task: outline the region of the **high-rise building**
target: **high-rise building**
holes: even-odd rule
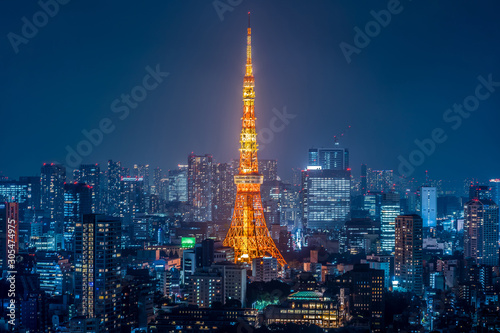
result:
[[[396,217],[400,215],[400,202],[398,193],[391,192],[382,194],[381,209],[381,252],[387,254],[393,254],[395,247],[395,221]]]
[[[389,192],[394,190],[394,179],[393,170],[373,170],[369,169],[367,173],[367,177],[368,189],[369,191],[382,192]]]
[[[368,183],[367,182],[367,168],[366,164],[362,164],[361,167],[361,175],[360,190],[361,194],[366,194],[367,190]]]
[[[371,250],[374,246],[378,237],[379,232],[379,228],[371,219],[367,218],[357,218],[346,222],[344,227],[345,229],[346,246],[345,247],[346,252],[353,254],[368,253],[372,252]]]
[[[474,185],[474,184],[469,187],[469,200],[477,199],[484,200],[491,200],[492,198],[492,194],[491,190],[489,186],[481,185]]]
[[[130,222],[137,214],[145,212],[145,205],[143,185],[143,178],[131,177],[123,177],[120,182],[120,191],[119,212],[119,216],[123,218],[125,224]]]
[[[6,202],[0,202],[0,269],[5,270],[15,270],[15,260],[19,247],[19,215],[18,211],[19,207],[18,203]]]
[[[87,330],[95,332],[120,332],[121,298],[120,278],[121,271],[120,262],[120,241],[121,225],[119,219],[107,217],[103,215],[89,214],[83,216],[83,220],[75,225],[75,304],[79,315],[85,317]]]
[[[498,205],[500,205],[500,179],[490,179],[489,182],[489,186],[491,194],[491,199]]]
[[[141,178],[143,179],[143,187],[144,195],[148,195],[151,194],[150,189],[150,182],[149,165],[139,165],[135,164],[133,168],[132,177]]]
[[[111,160],[108,161],[107,180],[107,193],[106,208],[107,215],[113,216],[117,217],[120,216],[120,185],[121,179],[124,174],[123,170],[121,166],[121,162],[114,162]]]
[[[374,220],[375,221],[380,221],[381,217],[382,197],[382,193],[378,192],[369,192],[364,195],[363,196],[363,210],[367,211],[370,218]]]
[[[368,264],[356,264],[352,270],[342,275],[339,279],[341,287],[341,295],[345,295],[344,305],[347,303],[347,308],[350,316],[357,317],[368,318],[370,328],[370,332],[382,332],[384,328],[384,270],[370,269]]]
[[[212,221],[212,179],[213,163],[211,155],[207,155],[199,156],[192,154],[188,158],[188,199],[189,203],[192,207],[193,217],[193,222],[201,222]]]
[[[321,169],[334,170],[347,170],[349,167],[349,151],[345,148],[341,148],[338,142],[335,142],[335,148],[313,148],[309,149],[309,153],[308,166],[316,167],[320,167]]]
[[[471,258],[475,259],[477,264],[495,266],[499,265],[499,206],[491,200],[487,199],[481,199],[475,198],[464,205],[464,254],[466,258]]]
[[[303,173],[303,217],[306,227],[312,229],[340,229],[345,222],[349,217],[351,200],[350,202],[351,180],[350,170],[305,170]]]
[[[178,165],[178,168],[174,170],[169,170],[168,179],[168,201],[173,202],[171,201],[188,202],[188,170],[187,172],[188,166],[186,165]]]
[[[436,187],[421,187],[421,212],[423,220],[423,225],[425,228],[436,227],[437,209],[437,196]]]
[[[264,182],[269,181],[275,181],[278,179],[277,168],[277,160],[266,160],[260,159],[258,160],[258,164],[259,172],[263,175],[264,179]]]
[[[240,265],[233,264],[225,263],[215,264],[210,267],[218,270],[222,272],[224,289],[224,297],[225,301],[230,300],[236,300],[241,302],[241,307],[245,308],[246,304],[247,278],[247,270]]]
[[[255,109],[255,83],[253,72],[251,46],[251,30],[250,25],[247,30],[247,56],[246,67],[243,85],[243,109],[242,126],[240,138],[240,157],[238,173],[234,178],[237,188],[234,212],[230,228],[223,242],[224,246],[234,248],[235,262],[245,262],[250,263],[255,258],[270,256],[276,258],[283,268],[286,263],[273,240],[266,225],[262,203],[260,188],[263,182],[263,175],[259,174],[259,169],[257,153],[258,149],[257,139]]]
[[[52,163],[48,164],[45,163],[41,169],[41,207],[45,212],[50,220],[50,230],[54,232],[56,236],[63,236],[64,211],[64,184],[66,180],[66,170],[64,166]]]
[[[163,184],[161,180],[163,179],[162,169],[158,167],[154,169],[153,182],[154,190],[153,194],[155,194],[159,196],[159,197],[163,199],[163,195],[164,191],[163,188]]]
[[[81,221],[83,214],[91,214],[93,205],[92,196],[92,190],[89,185],[82,183],[70,184],[64,184],[64,249],[73,252],[75,226],[77,222]]]
[[[13,202],[17,202],[19,205],[19,215],[20,221],[25,222],[29,215],[28,211],[40,210],[40,177],[20,177],[19,181],[13,180],[0,181],[0,201]]]
[[[231,220],[232,210],[236,195],[236,186],[234,183],[234,176],[236,172],[229,163],[218,163],[213,165],[213,199],[212,203],[213,207],[212,212],[214,221],[229,224]]]
[[[89,186],[91,192],[92,200],[92,213],[101,213],[102,209],[101,205],[102,203],[100,195],[101,194],[100,175],[100,168],[98,164],[84,164],[80,165],[80,176],[78,182],[83,183]]]
[[[416,294],[421,295],[423,291],[423,220],[419,215],[414,214],[410,215],[401,215],[396,218],[395,233],[395,256],[394,263],[395,275],[398,283],[398,287]]]

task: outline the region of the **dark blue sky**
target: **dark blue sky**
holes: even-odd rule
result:
[[[23,16],[31,22],[41,8],[35,1],[0,1],[0,76],[1,144],[0,171],[11,178],[38,173],[43,162],[59,161],[66,164],[66,146],[75,148],[84,137],[81,130],[97,128],[102,119],[109,118],[115,128],[83,159],[84,163],[104,162],[108,159],[121,160],[124,164],[147,163],[167,169],[186,162],[191,151],[198,154],[211,153],[217,161],[225,162],[237,156],[242,107],[241,92],[245,55],[246,11],[252,11],[254,73],[256,82],[258,129],[270,128],[275,108],[297,116],[266,145],[259,157],[279,159],[280,175],[292,167],[306,167],[308,148],[315,146],[331,146],[334,135],[352,126],[341,142],[351,150],[351,164],[356,175],[362,162],[373,168],[398,169],[398,155],[407,158],[416,147],[414,141],[431,137],[433,129],[442,128],[447,137],[413,174],[421,175],[427,168],[433,177],[500,177],[499,130],[500,87],[479,103],[479,107],[455,130],[442,119],[446,110],[475,92],[479,74],[500,82],[500,36],[499,3],[494,1],[401,1],[397,13],[348,64],[339,46],[343,42],[354,45],[355,26],[363,30],[373,18],[370,12],[385,9],[391,1],[245,1],[224,13],[221,21],[211,1],[73,1],[59,7],[59,11],[15,52],[8,37],[9,32],[22,36]],[[111,109],[112,102],[142,83],[147,66],[154,67],[170,74],[122,121]]]

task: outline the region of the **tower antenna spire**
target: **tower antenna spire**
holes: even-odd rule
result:
[[[263,181],[263,175],[259,174],[257,153],[258,149],[255,110],[255,82],[252,69],[251,46],[250,12],[248,12],[247,47],[247,58],[245,75],[243,79],[243,108],[242,127],[240,137],[240,150],[239,173],[233,177],[237,188],[235,204],[231,225],[224,240],[223,244],[234,249],[235,262],[239,263],[243,262],[251,263],[253,259],[270,256],[276,259],[282,268],[287,264],[271,237],[265,221],[260,188]]]

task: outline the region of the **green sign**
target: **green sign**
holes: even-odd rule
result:
[[[182,237],[181,242],[181,247],[184,248],[194,248],[195,246],[195,237]]]

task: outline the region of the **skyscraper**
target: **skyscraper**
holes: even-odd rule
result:
[[[491,193],[491,198],[498,206],[500,203],[500,179],[490,179],[489,181],[489,185]]]
[[[178,168],[174,170],[169,170],[168,177],[168,201],[172,201],[187,202],[188,200],[188,170],[187,172],[188,166],[186,165],[178,165]]]
[[[368,183],[367,187],[369,191],[388,192],[394,190],[394,179],[393,170],[373,170],[369,169],[367,173],[367,183]]]
[[[85,317],[87,330],[95,332],[120,332],[121,303],[120,298],[120,275],[121,271],[120,262],[120,237],[121,229],[120,220],[116,218],[110,218],[103,215],[89,214],[84,216],[81,222],[76,223],[75,234],[75,299],[78,315]]]
[[[332,148],[313,148],[309,149],[309,153],[308,166],[322,167],[320,169],[337,170],[347,170],[349,167],[349,153],[347,149],[340,147],[338,142],[335,142],[335,146]]]
[[[367,190],[367,168],[366,164],[362,164],[361,167],[361,179],[360,190],[361,194],[366,194]]]
[[[356,264],[352,270],[346,273],[339,278],[341,284],[341,288],[348,288],[344,291],[341,290],[341,294],[345,294],[347,299],[348,304],[347,308],[351,316],[358,316],[369,319],[370,328],[370,332],[382,332],[384,327],[384,270],[370,269],[368,264]]]
[[[121,162],[114,162],[111,160],[108,161],[107,180],[108,180],[107,187],[106,214],[108,215],[117,217],[120,213],[120,184],[121,178],[124,174],[121,166]]]
[[[423,226],[427,228],[432,227],[436,227],[437,207],[437,200],[436,187],[421,187],[421,210],[423,221]]]
[[[83,214],[91,214],[93,205],[92,196],[92,190],[89,185],[81,183],[77,183],[73,184],[65,184],[64,187],[64,250],[73,251],[74,241],[74,232],[76,223],[81,221]]]
[[[162,178],[163,179],[162,169],[158,167],[154,169],[153,183],[154,189],[154,194],[158,195],[161,198],[163,198],[163,192],[164,194],[163,188]]]
[[[487,199],[481,199],[475,198],[464,205],[464,254],[466,258],[471,258],[475,259],[477,264],[495,266],[499,265],[499,206],[491,200]]]
[[[307,170],[303,171],[303,196],[305,196],[303,217],[307,228],[314,229],[340,229],[345,221],[349,219],[350,209],[350,189],[351,191],[350,171],[346,170],[336,170],[326,169],[324,170]]]
[[[50,220],[50,230],[54,232],[56,237],[61,237],[61,242],[62,242],[64,214],[64,184],[66,180],[66,170],[64,166],[52,163],[50,164],[44,164],[41,169],[41,206]],[[58,248],[63,245],[58,242]]]
[[[192,154],[188,158],[188,200],[192,208],[194,222],[201,222],[212,221],[212,167],[213,163],[211,155],[207,155],[199,156]]]
[[[123,218],[123,221],[125,225],[131,222],[136,215],[140,213],[144,213],[146,209],[145,205],[143,185],[143,178],[133,177],[123,177],[120,182],[120,187],[119,216]]]
[[[148,195],[151,194],[150,191],[150,179],[149,166],[148,164],[144,165],[139,165],[135,164],[133,168],[133,171],[131,176],[144,179],[143,180],[143,189],[144,195]]]
[[[92,213],[101,213],[102,209],[101,205],[102,203],[100,195],[101,194],[100,187],[100,168],[98,164],[84,164],[80,165],[80,176],[78,182],[87,184],[91,192],[92,202]]]
[[[231,215],[234,202],[236,195],[236,186],[234,183],[234,176],[236,172],[229,163],[218,163],[213,165],[213,200],[212,202],[213,206],[212,213],[214,221],[221,222],[229,224],[231,220]]]
[[[477,199],[484,200],[482,199],[491,200],[492,198],[492,193],[490,187],[483,185],[471,185],[469,188],[469,200]]]
[[[250,16],[249,12],[249,25],[247,31],[247,58],[243,89],[243,109],[242,126],[240,138],[240,152],[239,173],[234,178],[237,187],[237,191],[232,222],[223,244],[233,248],[236,262],[245,262],[250,263],[255,258],[270,256],[277,259],[283,268],[286,263],[271,237],[265,221],[260,190],[260,186],[263,182],[263,176],[259,174],[257,152],[258,148],[254,106],[255,93],[254,88],[255,84],[253,72],[251,53],[251,39]]]
[[[275,181],[278,179],[277,170],[277,160],[267,160],[259,159],[258,162],[258,167],[260,172],[263,176],[264,178],[264,182],[269,181]]]
[[[395,269],[395,275],[398,282],[398,287],[415,293],[420,296],[423,291],[423,251],[423,219],[418,215],[415,214],[411,215],[401,215],[396,218],[395,229]]]
[[[382,193],[381,214],[381,252],[387,254],[393,254],[395,247],[395,220],[398,215],[400,215],[400,207],[399,194],[391,192],[391,193]]]

